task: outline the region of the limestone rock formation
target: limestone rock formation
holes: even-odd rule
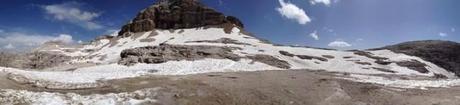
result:
[[[138,63],[163,63],[169,61],[192,60],[198,60],[206,58],[223,59],[230,59],[236,61],[242,58],[237,55],[232,53],[232,49],[233,50],[237,48],[227,47],[205,46],[206,45],[194,46],[171,45],[164,44],[159,46],[150,46],[131,49],[124,50],[120,55],[122,59],[119,63],[125,65],[132,65]]]
[[[287,61],[281,60],[273,56],[260,54],[245,56],[240,56],[231,52],[234,50],[241,49],[236,47],[224,47],[201,45],[190,46],[188,45],[173,45],[163,44],[159,46],[151,46],[128,49],[124,50],[121,54],[121,59],[118,64],[127,65],[133,65],[138,63],[157,64],[166,62],[170,61],[174,61],[189,60],[187,61],[201,60],[206,58],[219,59],[229,59],[234,61],[238,61],[241,59],[250,59],[254,62],[260,62],[269,65],[285,69],[291,68],[289,63]]]
[[[241,21],[235,17],[231,16],[226,16],[223,14],[203,5],[197,0],[163,0],[159,2],[142,11],[129,23],[123,26],[118,35],[124,35],[131,32],[133,33],[140,32],[150,31],[156,29],[176,29],[193,28],[206,26],[210,26],[221,25],[231,23],[241,28],[245,27],[244,26]]]
[[[71,57],[59,54],[55,54],[43,52],[34,52],[26,54],[27,63],[26,61],[23,68],[36,69],[43,69],[56,66],[61,65],[65,62],[69,61],[71,58]]]
[[[26,69],[30,69],[39,70],[53,67],[61,65],[71,59],[71,57],[60,54],[56,54],[45,52],[33,52],[21,54],[9,53],[4,52],[0,52],[0,66],[3,67],[8,67]]]

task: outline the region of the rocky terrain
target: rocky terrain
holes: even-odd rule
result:
[[[424,41],[419,41],[407,42],[395,45],[384,47],[378,49],[387,49],[398,53],[402,53],[413,56],[416,56],[424,59],[442,67],[449,71],[453,72],[458,76],[460,76],[460,54],[457,52],[460,52],[460,43],[453,42],[449,41],[431,40],[428,40]]]
[[[208,26],[220,26],[226,24],[233,24],[243,28],[244,26],[240,20],[232,16],[225,16],[225,15],[205,6],[196,0],[160,0],[159,2],[152,6],[142,11],[128,24],[122,27],[121,32],[120,30],[119,35],[127,35],[127,33],[133,33],[150,31],[154,29],[175,29],[192,28]]]
[[[78,45],[68,45],[58,42],[49,42],[31,52],[23,54],[0,53],[0,104],[25,104],[40,105],[44,104],[71,105],[176,105],[258,105],[262,104],[281,105],[395,105],[455,105],[460,102],[459,95],[455,93],[460,85],[459,72],[459,44],[454,42],[440,41],[423,41],[409,42],[377,49],[344,51],[331,49],[276,45],[260,39],[246,31],[242,22],[235,17],[225,15],[201,4],[198,0],[161,0],[151,6],[143,10],[130,22],[123,26],[118,35],[112,36],[100,36],[87,43]]]
[[[23,53],[18,54],[12,53],[11,53],[4,52],[0,53],[0,66],[3,67],[8,67],[26,69],[30,69],[39,70],[53,67],[61,65],[65,65],[65,62],[70,61],[71,57],[60,54],[54,54],[46,52],[34,52],[22,54]]]
[[[186,46],[172,45],[162,44],[164,45],[149,47],[143,47],[131,49],[124,50],[121,54],[121,59],[119,63],[126,65],[132,65],[138,63],[163,63],[169,61],[176,61],[187,60],[191,61],[198,60],[206,58],[221,59],[229,59],[237,61],[241,58],[237,55],[232,53],[232,50],[238,48],[227,47],[205,46]]]
[[[446,88],[431,88],[427,90],[415,89],[396,88],[368,83],[362,83],[341,79],[343,77],[347,77],[346,74],[338,74],[321,71],[297,70],[291,70],[287,71],[238,72],[230,73],[210,73],[194,75],[180,76],[148,76],[107,81],[109,85],[104,88],[77,90],[57,90],[33,87],[29,85],[19,84],[7,79],[0,78],[0,88],[5,89],[20,89],[25,91],[0,90],[0,104],[22,104],[41,103],[72,104],[76,105],[88,103],[105,105],[108,104],[133,104],[131,102],[142,105],[236,105],[263,105],[267,104],[274,105],[390,105],[457,105],[460,100],[456,91],[460,90],[458,87]],[[45,95],[40,95],[41,92],[50,92]],[[53,100],[42,100],[49,98]]]

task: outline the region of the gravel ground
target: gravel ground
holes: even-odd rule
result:
[[[251,72],[217,73],[212,73],[195,75],[177,76],[153,76],[107,81],[111,85],[103,88],[79,90],[54,90],[32,87],[25,84],[18,84],[2,77],[6,76],[0,74],[0,89],[12,89],[27,90],[31,91],[67,93],[71,92],[83,95],[131,92],[138,90],[150,88],[161,88],[160,92],[154,96],[160,105],[458,105],[460,102],[460,88],[456,87],[448,88],[434,88],[427,90],[391,88],[378,85],[353,82],[336,78],[336,74],[317,71],[317,72],[302,70],[291,70],[287,71],[273,71]]]

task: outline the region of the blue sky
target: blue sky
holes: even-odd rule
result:
[[[344,49],[357,49],[374,48],[406,41],[436,39],[460,42],[460,38],[458,34],[460,30],[460,5],[460,0],[200,0],[205,4],[227,15],[231,15],[240,18],[246,26],[246,30],[261,38],[267,39],[275,43],[285,44]],[[108,34],[118,29],[132,18],[141,10],[152,4],[157,0],[76,0],[72,1],[66,0],[5,0],[0,5],[0,49],[30,48],[49,40],[63,40],[70,43],[75,43],[79,41],[88,41],[99,35]]]

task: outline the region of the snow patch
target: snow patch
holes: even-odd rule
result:
[[[399,88],[414,88],[418,89],[437,88],[445,88],[449,87],[458,86],[460,85],[460,79],[452,79],[432,80],[412,80],[392,79],[383,77],[366,75],[352,74],[351,73],[350,77],[340,77],[343,79],[349,80],[366,83],[371,83],[378,84],[386,86],[394,87]]]
[[[152,104],[158,102],[154,99],[150,98],[156,96],[156,92],[161,88],[151,88],[149,89],[144,89],[133,92],[103,94],[105,95],[98,94],[86,95],[81,95],[73,93],[68,93],[64,94],[60,93],[38,92],[34,92],[23,90],[12,90],[8,89],[0,90],[0,104],[7,105],[19,104],[42,105],[133,105],[148,104]]]
[[[68,89],[91,88],[95,87],[104,86],[103,81],[108,80],[135,77],[146,75],[183,75],[203,73],[216,72],[225,72],[248,71],[271,70],[279,70],[279,68],[257,62],[252,62],[251,60],[243,59],[238,62],[235,62],[231,60],[223,59],[203,59],[205,60],[191,61],[172,61],[160,64],[137,64],[133,66],[126,66],[115,64],[103,65],[81,68],[77,69],[74,71],[28,71],[10,68],[3,68],[3,71],[12,75],[16,75],[21,77],[20,81],[23,81],[34,84],[36,86],[59,89]]]
[[[126,49],[149,46],[157,46],[161,44],[178,45],[204,45],[215,46],[236,47],[242,49],[233,50],[234,53],[240,56],[250,56],[259,54],[272,56],[287,62],[291,65],[291,69],[318,70],[323,70],[331,72],[337,72],[357,74],[372,74],[418,76],[430,77],[436,74],[441,74],[451,78],[457,78],[454,74],[436,65],[417,57],[400,54],[387,50],[367,51],[375,56],[389,58],[388,62],[398,62],[415,60],[428,65],[427,66],[428,73],[421,73],[398,65],[394,63],[386,65],[375,63],[376,60],[368,57],[357,55],[350,51],[346,51],[328,50],[312,48],[284,46],[278,46],[261,41],[256,38],[249,35],[244,35],[239,28],[233,28],[231,33],[225,33],[222,28],[196,28],[192,29],[170,30],[158,30],[146,32],[135,33],[129,37],[117,37],[114,39],[102,39],[83,46],[76,51],[71,53],[63,51],[62,53],[76,58],[70,63],[96,63],[101,65],[90,67],[80,68],[74,71],[50,72],[27,71],[9,68],[4,72],[20,75],[30,80],[48,81],[53,84],[62,83],[78,84],[91,83],[97,83],[104,80],[126,78],[147,75],[184,75],[214,72],[262,71],[265,70],[286,70],[283,69],[245,59],[238,61],[234,61],[222,59],[207,59],[192,61],[171,61],[159,64],[139,64],[129,67],[116,64],[120,58],[120,53]],[[239,42],[248,43],[243,45],[219,43],[187,43],[190,42],[206,40],[216,40],[226,38],[235,40]],[[296,56],[288,56],[280,54],[280,51],[285,51],[297,55],[321,57],[328,60],[308,59],[303,59]],[[376,70],[375,68],[387,69],[395,72],[393,73]],[[147,38],[156,39],[152,42],[143,42],[141,40]],[[333,57],[325,58],[324,55]],[[64,47],[59,50],[64,50]],[[86,51],[91,50],[91,52]]]

